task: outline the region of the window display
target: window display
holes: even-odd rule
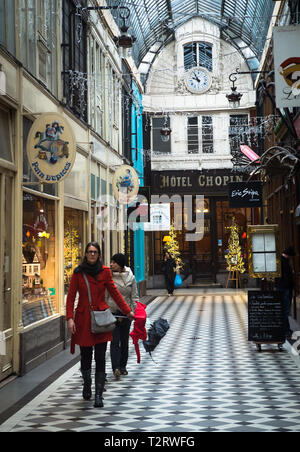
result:
[[[70,280],[75,269],[80,263],[82,258],[83,246],[83,232],[84,216],[84,212],[77,210],[69,208],[65,208],[64,215],[64,274],[65,294],[67,294],[69,286]]]
[[[36,196],[30,193],[24,192],[23,197],[23,238],[22,242],[23,258],[22,272],[23,316],[23,325],[27,326],[35,322],[51,316],[57,313],[56,266],[55,213],[55,201]]]

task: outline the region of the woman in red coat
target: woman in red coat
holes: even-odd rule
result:
[[[75,269],[71,279],[67,300],[66,311],[66,317],[68,324],[68,329],[72,336],[71,343],[71,353],[75,353],[75,344],[80,345],[81,357],[81,370],[84,382],[83,393],[84,400],[89,400],[91,397],[91,371],[93,346],[95,350],[96,371],[95,376],[95,407],[103,407],[103,393],[105,381],[105,361],[107,342],[112,341],[112,332],[97,334],[91,334],[90,306],[87,287],[83,275],[85,273],[89,282],[93,310],[104,310],[108,309],[105,299],[105,290],[107,289],[109,293],[117,304],[123,314],[132,320],[135,317],[119,292],[116,288],[109,268],[102,265],[100,247],[97,242],[92,242],[87,245],[85,252],[85,257],[81,265]],[[77,292],[79,293],[79,299],[77,308],[74,315],[74,305]]]

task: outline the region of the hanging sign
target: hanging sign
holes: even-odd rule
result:
[[[115,172],[113,180],[113,190],[115,198],[122,204],[126,204],[127,205],[132,203],[135,201],[138,194],[140,185],[138,176],[136,170],[132,167],[128,165],[123,165]]]
[[[274,32],[274,53],[275,75],[276,99],[276,104],[277,108],[281,108],[300,107],[300,48],[299,44],[300,40],[300,25],[292,25],[285,27],[275,27]]]
[[[262,192],[262,183],[258,181],[251,182],[242,182],[230,183],[228,184],[229,194],[229,208],[235,208],[262,207],[263,203]]]
[[[71,170],[74,164],[76,155],[76,140],[72,129],[65,117],[57,113],[47,113],[40,116],[34,123],[29,133],[27,141],[27,156],[33,172],[38,179],[45,183],[53,184],[61,181],[67,177]]]

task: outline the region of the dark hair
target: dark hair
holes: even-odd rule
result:
[[[74,273],[83,272],[87,273],[93,276],[96,276],[101,270],[102,272],[103,265],[101,259],[101,252],[100,245],[96,242],[92,242],[88,243],[85,249],[85,253],[81,263],[74,271]],[[91,246],[95,247],[97,250],[99,254],[98,258],[96,262],[92,267],[96,267],[94,268],[96,269],[91,271],[91,267],[87,259],[86,254]]]
[[[292,257],[296,256],[296,253],[293,247],[291,246],[287,247],[286,249],[284,249],[283,253],[287,255]]]
[[[98,242],[89,242],[86,247],[85,250],[85,254],[86,254],[91,246],[95,247],[96,248],[97,248],[99,255],[99,260],[101,257],[101,251],[100,246]]]
[[[126,265],[126,257],[125,255],[121,253],[118,253],[113,256],[112,255],[111,261],[113,261],[117,264],[123,269]]]

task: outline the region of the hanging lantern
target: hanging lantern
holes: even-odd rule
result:
[[[136,37],[129,35],[128,32],[129,26],[126,25],[126,21],[129,17],[130,15],[130,11],[128,7],[122,7],[119,9],[125,12],[121,13],[120,11],[120,16],[123,21],[123,25],[120,27],[121,35],[117,37],[114,37],[114,41],[118,47],[125,49],[131,48],[136,40]]]
[[[170,135],[172,131],[169,127],[165,126],[164,125],[160,131],[161,135],[161,138],[163,142],[168,142],[170,138]]]

